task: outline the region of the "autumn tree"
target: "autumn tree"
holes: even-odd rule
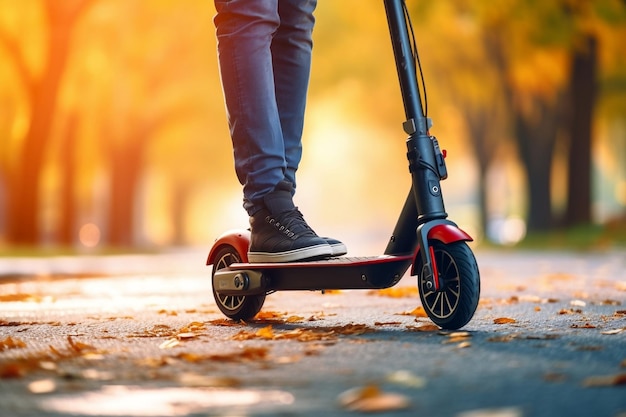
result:
[[[24,136],[7,172],[7,235],[9,241],[20,244],[37,244],[40,237],[39,223],[40,189],[41,172],[49,146],[52,127],[56,113],[58,92],[62,82],[68,58],[71,52],[73,30],[76,24],[91,4],[92,0],[81,0],[65,1],[46,0],[41,3],[23,3],[23,7],[31,13],[38,14],[30,8],[41,6],[41,25],[47,31],[42,35],[43,41],[41,63],[39,69],[31,63],[27,53],[33,52],[20,43],[20,34],[15,27],[11,31],[5,26],[0,27],[0,44],[6,51],[22,85],[29,108],[28,124]],[[25,27],[38,26],[31,23]]]

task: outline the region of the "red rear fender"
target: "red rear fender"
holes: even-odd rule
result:
[[[241,258],[241,262],[248,262],[247,256],[250,240],[250,232],[247,230],[230,230],[218,237],[212,247],[207,259],[206,265],[211,265],[215,262],[215,257],[218,251],[225,246],[231,246],[237,251]]]

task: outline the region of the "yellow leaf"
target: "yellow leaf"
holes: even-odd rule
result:
[[[286,314],[273,311],[261,311],[255,316],[255,320],[273,320],[282,318]]]
[[[405,286],[401,287],[392,287],[384,289],[373,291],[369,293],[371,294],[383,296],[394,298],[403,298],[419,296],[419,293],[417,287],[411,286]]]
[[[497,318],[493,320],[494,324],[505,324],[516,323],[516,320],[512,318],[502,317],[501,318]]]
[[[24,348],[26,347],[26,343],[19,339],[15,339],[10,336],[7,336],[4,340],[0,340],[0,352],[6,349],[13,349]]]
[[[269,325],[265,327],[258,330],[255,334],[257,337],[265,339],[271,340],[275,338],[275,335],[273,329],[271,325]]]
[[[422,318],[427,318],[428,316],[423,306],[418,306],[413,310],[403,314],[405,315],[409,315]]]
[[[338,400],[341,407],[351,411],[375,413],[376,412],[382,412],[406,409],[410,406],[410,402],[407,396],[398,394],[382,392],[377,385],[368,385],[368,386],[356,388],[346,391],[339,395]]]
[[[439,331],[440,329],[437,325],[430,323],[426,323],[418,326],[406,326],[407,330],[412,331],[422,332],[426,332]]]
[[[169,339],[159,345],[159,349],[169,349],[177,346],[180,344],[179,340],[175,338],[170,338],[172,339]]]
[[[583,381],[583,386],[588,387],[605,387],[622,385],[626,385],[626,374],[617,374],[615,375],[597,376],[593,376],[588,378]]]

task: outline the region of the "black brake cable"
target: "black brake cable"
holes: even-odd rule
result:
[[[409,29],[410,33],[411,48],[415,65],[419,72],[419,81],[418,86],[421,84],[423,99],[422,107],[423,117],[427,119],[428,109],[428,104],[427,99],[425,82],[421,64],[419,57],[414,31],[410,16],[405,1],[402,1],[403,10],[406,22]]]

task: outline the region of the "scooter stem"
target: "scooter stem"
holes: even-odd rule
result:
[[[406,142],[409,168],[412,178],[412,187],[398,220],[392,237],[386,249],[385,254],[405,253],[410,250],[419,250],[423,267],[421,273],[434,290],[440,290],[432,251],[429,244],[429,233],[436,225],[457,226],[447,219],[440,183],[447,175],[444,158],[436,139],[429,134],[429,121],[423,109],[417,80],[416,61],[410,37],[404,0],[383,0],[385,6],[393,50],[406,117],[403,127],[409,137]]]

